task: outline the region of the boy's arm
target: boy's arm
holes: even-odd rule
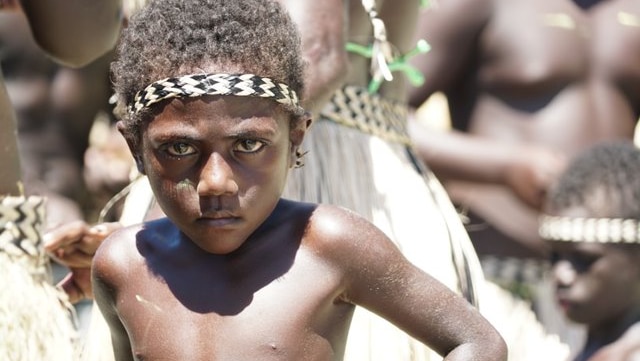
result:
[[[112,249],[108,238],[103,243],[94,256],[91,270],[92,286],[95,301],[100,311],[109,327],[114,354],[116,361],[134,361],[132,350],[128,334],[117,313],[116,308],[116,295],[118,288],[116,279],[118,272],[118,267],[122,267],[123,260],[111,256]],[[117,237],[116,233],[109,238]]]
[[[54,1],[32,0],[21,0],[21,6],[28,19],[34,38],[41,48],[58,62],[71,67],[80,67],[86,65],[112,49],[115,45],[119,35],[122,24],[122,0],[62,0]]]
[[[413,265],[404,257],[393,243],[377,228],[362,218],[350,212],[339,210],[343,212],[329,213],[328,222],[320,221],[318,231],[333,242],[325,243],[327,247],[323,252],[345,277],[344,300],[362,306],[383,317],[444,356],[446,360],[478,360],[495,361],[506,360],[506,345],[495,329],[469,303],[442,284]],[[331,224],[323,228],[322,224]]]

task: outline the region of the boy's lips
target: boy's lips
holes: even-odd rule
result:
[[[557,302],[561,309],[565,311],[572,307],[573,303],[566,295],[562,294],[558,294],[556,297]]]
[[[234,213],[230,211],[216,211],[214,212],[210,212],[204,213],[197,219],[198,223],[205,223],[211,226],[218,227],[222,227],[232,225],[237,223],[242,219]]]
[[[238,218],[238,217],[234,212],[226,210],[216,210],[218,211],[214,211],[202,212],[202,214],[199,218],[209,219],[213,219],[234,218]]]

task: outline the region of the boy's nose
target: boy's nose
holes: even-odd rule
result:
[[[572,285],[574,283],[577,276],[577,272],[568,260],[560,260],[554,265],[553,270],[553,275],[558,285],[558,286],[565,287]]]
[[[213,153],[209,158],[207,162],[202,169],[197,187],[198,196],[215,196],[236,194],[238,191],[238,186],[234,178],[233,170],[225,159],[219,153]]]

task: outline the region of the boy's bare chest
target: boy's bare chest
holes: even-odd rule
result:
[[[260,270],[256,269],[254,274],[241,277],[228,278],[205,275],[194,280],[178,274],[174,280],[168,277],[160,278],[152,274],[140,275],[139,286],[126,287],[119,298],[118,312],[129,333],[134,354],[145,360],[169,359],[248,360],[271,360],[333,359],[334,353],[340,352],[341,346],[332,341],[343,336],[347,328],[353,306],[335,301],[340,291],[338,278],[328,269],[311,259],[301,256],[286,272],[268,277],[260,276]],[[306,358],[313,355],[321,358]]]

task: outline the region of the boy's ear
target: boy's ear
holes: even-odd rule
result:
[[[145,175],[144,165],[141,158],[138,147],[137,142],[133,139],[131,134],[126,131],[126,126],[123,121],[118,121],[116,124],[117,129],[126,141],[130,151],[135,161],[137,169],[141,174]]]
[[[311,126],[312,122],[312,118],[311,113],[305,112],[304,114],[296,119],[292,122],[292,127],[290,131],[291,152],[290,159],[290,168],[299,164],[299,156],[302,152],[299,151],[299,148],[309,127]]]
[[[305,134],[308,129],[312,123],[311,113],[306,112],[293,122],[293,127],[290,131],[290,140],[293,146],[296,147],[301,145]]]

